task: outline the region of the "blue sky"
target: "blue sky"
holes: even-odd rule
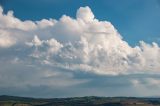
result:
[[[132,96],[136,97],[160,96],[159,90],[160,88],[160,42],[160,0],[87,0],[9,0],[0,0],[1,7],[0,8],[0,88],[0,95],[30,96],[31,97],[57,97],[90,96]]]
[[[48,18],[53,18],[58,19],[64,14],[74,17],[77,9],[82,6],[89,6],[92,10],[94,13],[97,19],[110,21],[118,30],[124,38],[124,39],[128,41],[128,43],[132,45],[136,45],[140,40],[143,40],[150,43],[154,41],[158,43],[160,43],[159,39],[160,35],[160,4],[159,0],[131,0],[133,1],[123,0],[119,1],[115,0],[86,0],[84,1],[80,0],[76,1],[72,0],[68,1],[69,0],[31,0],[33,1],[27,0],[2,0],[2,7],[3,5],[5,11],[12,10],[14,11],[14,15],[22,20],[39,20],[45,18],[50,19]]]

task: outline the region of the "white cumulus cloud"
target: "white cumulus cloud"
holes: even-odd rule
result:
[[[3,14],[3,10],[4,9],[0,8],[0,47],[3,48],[5,47],[17,49],[19,50],[19,54],[14,54],[15,57],[23,58],[23,61],[29,61],[34,63],[32,64],[46,64],[52,66],[74,71],[82,71],[99,74],[110,74],[115,75],[120,74],[124,74],[141,73],[146,72],[150,73],[159,71],[160,67],[160,50],[159,45],[155,43],[149,44],[145,43],[144,41],[140,41],[140,44],[132,48],[123,38],[110,22],[97,20],[89,7],[80,7],[77,12],[76,19],[72,18],[68,16],[64,15],[58,20],[52,19],[43,19],[39,21],[32,21],[28,20],[26,21],[22,21],[14,16],[12,11],[10,11],[6,14]],[[23,52],[23,56],[19,56],[22,48],[27,48]]]

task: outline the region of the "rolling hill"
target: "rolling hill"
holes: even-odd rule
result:
[[[1,97],[0,95],[0,106],[160,106],[160,99],[158,98],[144,98],[126,97],[93,97],[95,96],[87,97],[82,97],[64,98],[52,98],[48,99],[36,98],[23,97],[11,96],[2,95]]]

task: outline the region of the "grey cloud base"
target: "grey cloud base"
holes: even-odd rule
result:
[[[58,20],[52,19],[48,20],[44,19],[34,22],[29,20],[23,21],[13,16],[13,12],[9,11],[7,14],[3,14],[3,9],[0,8],[0,84],[0,94],[5,94],[29,96],[46,96],[50,97],[77,96],[85,96],[89,95],[106,96],[125,96],[140,96],[142,95],[147,96],[156,94],[159,87],[160,80],[158,77],[160,66],[160,50],[159,45],[153,42],[152,44],[148,44],[140,40],[140,44],[134,47],[129,46],[127,42],[123,40],[122,36],[118,32],[110,22],[106,21],[101,21],[97,20],[89,7],[82,7],[78,9],[75,19],[65,15]],[[140,91],[149,91],[150,87],[154,90],[145,94]],[[131,89],[136,93],[128,93]],[[111,89],[117,89],[117,93],[112,93],[116,91]],[[55,92],[57,93],[50,93]]]

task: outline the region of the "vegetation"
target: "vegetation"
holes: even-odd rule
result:
[[[65,98],[59,98],[47,99],[29,98],[24,97],[6,96],[0,96],[0,106],[160,106],[160,99],[158,98],[136,98],[118,97],[83,97]]]

